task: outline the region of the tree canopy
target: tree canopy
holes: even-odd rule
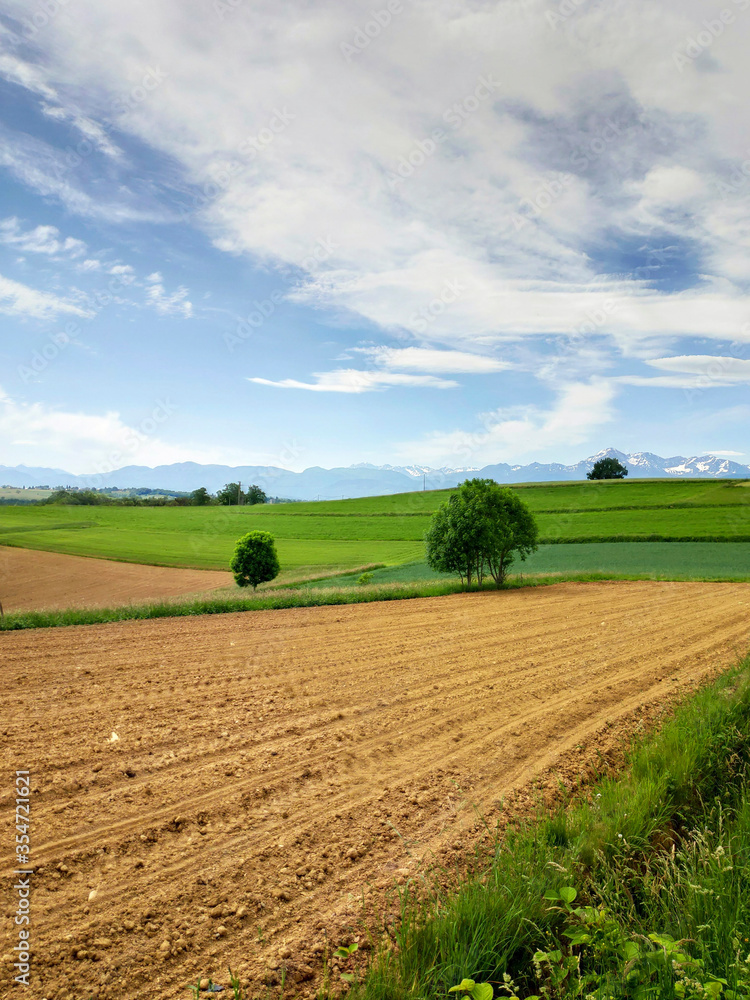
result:
[[[622,479],[628,475],[629,471],[620,461],[612,457],[607,457],[598,460],[587,474],[589,480]]]
[[[267,497],[264,491],[258,485],[252,485],[245,491],[241,489],[241,484],[237,482],[226,484],[222,489],[217,492],[217,499],[220,504],[225,505],[242,505],[246,504],[250,505],[267,503]]]
[[[252,586],[254,590],[259,583],[271,581],[279,574],[280,567],[273,536],[265,531],[253,530],[241,537],[237,542],[230,566],[239,587]]]
[[[206,487],[201,487],[191,492],[190,497],[190,504],[200,506],[211,504],[212,499]]]
[[[265,492],[257,485],[251,485],[247,494],[247,504],[265,504],[268,498]]]
[[[534,517],[515,491],[501,487],[491,479],[475,479],[464,482],[434,514],[425,537],[427,563],[437,571],[458,573],[470,588],[473,577],[481,584],[486,573],[490,574],[499,588],[503,584],[510,566],[517,555],[523,560],[538,547],[538,529]]]
[[[217,500],[220,505],[240,505],[245,503],[246,499],[246,495],[241,489],[241,483],[227,483],[224,487],[217,492],[216,496]]]

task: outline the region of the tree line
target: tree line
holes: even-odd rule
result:
[[[225,505],[230,506],[264,504],[270,500],[267,495],[258,485],[251,485],[244,491],[239,483],[228,483],[215,494],[211,494],[206,487],[201,487],[189,493],[173,495],[143,495],[112,497],[105,492],[91,489],[69,490],[63,489],[57,490],[48,497],[36,502],[42,505],[81,505],[92,506],[109,505],[135,507],[171,507]]]

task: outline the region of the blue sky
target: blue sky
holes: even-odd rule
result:
[[[397,0],[372,2],[237,0],[144,0],[124,5],[108,0],[0,1],[0,463],[55,466],[77,473],[188,460],[301,468],[361,462],[476,468],[494,462],[573,461],[607,446],[669,455],[714,453],[748,461],[750,357],[750,120],[747,46],[750,0],[733,0],[710,9],[695,0]]]

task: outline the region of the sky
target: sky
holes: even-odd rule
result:
[[[493,463],[572,462],[606,447],[671,456],[713,454],[749,462],[750,286],[750,0],[366,0],[117,0],[0,0],[0,465],[50,466],[79,474],[184,461],[301,468],[359,463],[474,468]]]

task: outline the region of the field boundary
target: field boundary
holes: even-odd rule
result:
[[[457,578],[430,582],[391,584],[323,589],[290,584],[270,592],[249,596],[223,596],[127,605],[111,608],[103,608],[16,612],[0,617],[0,632],[32,629],[101,624],[125,621],[227,614],[248,611],[270,611],[294,608],[333,606],[438,597],[459,593],[498,593],[498,588],[491,582],[468,592]],[[633,581],[730,584],[748,582],[748,576],[681,576],[677,574],[614,574],[598,572],[521,574],[511,577],[500,591],[549,586],[564,583],[612,583]]]

